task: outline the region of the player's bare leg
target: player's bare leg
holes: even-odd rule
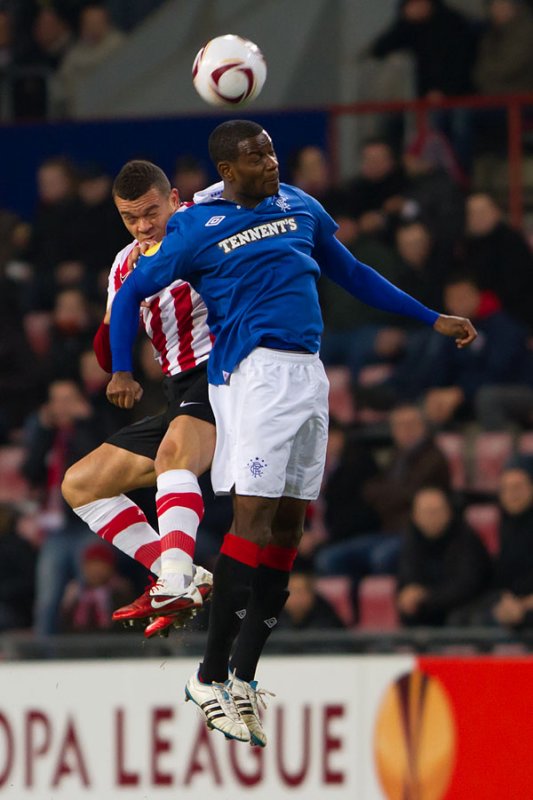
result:
[[[142,564],[152,573],[159,577],[161,569],[161,542],[158,534],[149,524],[142,510],[124,494],[135,489],[153,486],[156,481],[155,465],[151,459],[105,442],[67,470],[63,481],[62,490],[66,501],[91,528],[96,533]],[[143,594],[132,603],[115,611],[113,617],[116,621],[149,623],[154,615],[151,605],[150,590],[154,584],[153,579]],[[148,634],[163,633],[173,624],[183,624],[191,616],[187,615],[158,617],[157,628]],[[209,595],[211,575],[202,569],[198,574],[200,591],[203,597]]]

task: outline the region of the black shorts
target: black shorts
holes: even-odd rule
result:
[[[121,429],[107,439],[107,443],[154,460],[158,449],[171,421],[178,416],[187,415],[215,425],[215,421],[208,397],[207,364],[206,361],[198,366],[172,377],[164,378],[163,388],[168,404],[167,409],[161,415],[149,416]]]

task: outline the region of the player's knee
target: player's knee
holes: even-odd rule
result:
[[[168,442],[161,445],[154,461],[155,469],[157,475],[169,470],[176,469],[185,469],[190,471],[197,475],[199,474],[199,461],[196,452],[186,452],[183,447],[179,446],[172,442]]]
[[[66,470],[61,487],[62,495],[66,502],[72,509],[88,503],[96,499],[95,491],[95,487],[97,480],[97,476],[88,475],[86,468],[82,469],[79,464],[75,464]]]
[[[80,482],[78,476],[77,464],[72,466],[73,467],[68,468],[64,476],[61,486],[62,496],[70,507],[74,508],[83,503],[78,502],[80,491]]]

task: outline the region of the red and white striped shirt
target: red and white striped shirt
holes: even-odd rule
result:
[[[141,321],[153,345],[156,357],[165,375],[175,375],[192,368],[208,359],[212,346],[212,339],[207,323],[207,309],[199,294],[185,281],[178,279],[156,294],[146,299],[149,304],[149,308],[141,307]],[[137,243],[135,240],[120,251],[113,262],[108,281],[108,300],[107,307],[110,308],[116,294],[128,274],[128,256]]]

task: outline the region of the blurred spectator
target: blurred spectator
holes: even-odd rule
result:
[[[50,378],[70,378],[76,380],[80,377],[79,368],[79,360],[82,353],[90,347],[97,326],[92,318],[91,311],[84,294],[80,288],[67,288],[57,293],[52,317],[51,342],[47,362]]]
[[[180,202],[192,202],[195,193],[206,188],[209,182],[208,172],[202,162],[192,155],[186,155],[179,157],[176,161],[172,181],[172,185],[178,189]]]
[[[132,240],[118,215],[112,196],[111,189],[112,179],[99,164],[91,164],[80,170],[78,178],[78,193],[81,204],[73,235],[76,246],[76,259],[83,264],[83,284],[90,296],[95,296],[98,287],[107,277],[115,255]],[[104,278],[99,277],[99,272],[104,272]]]
[[[308,571],[313,569],[314,558],[321,547],[333,545],[379,527],[379,517],[363,496],[366,481],[378,473],[378,468],[369,446],[361,440],[356,432],[330,415],[325,468],[320,497],[308,507],[304,531],[300,543],[295,567],[297,571]]]
[[[400,218],[404,221],[420,220],[428,227],[440,254],[446,257],[453,255],[456,245],[463,236],[465,217],[464,196],[460,187],[464,177],[445,138],[437,132],[430,130],[417,136],[410,144],[403,156],[403,164],[408,180],[405,199],[400,212]]]
[[[30,348],[24,328],[21,305],[16,284],[3,276],[0,269],[0,290],[3,306],[0,322],[0,416],[10,429],[21,427],[27,415],[41,398],[40,393],[44,387],[44,373]],[[0,441],[3,434],[0,430]]]
[[[32,25],[32,37],[31,46],[24,55],[25,63],[45,66],[52,70],[56,70],[74,42],[73,31],[67,18],[58,7],[51,5],[44,5],[39,8]]]
[[[413,354],[420,367],[419,378],[425,370],[426,388],[432,384],[438,388],[428,389],[424,403],[428,418],[436,425],[444,425],[456,417],[458,412],[464,411],[471,416],[476,394],[482,387],[526,382],[529,378],[531,359],[527,346],[527,329],[503,311],[496,297],[488,292],[482,292],[474,281],[466,277],[458,276],[449,280],[445,288],[445,308],[450,314],[464,316],[472,320],[479,334],[473,347],[463,351],[456,348],[450,339],[443,348],[437,344],[434,332],[428,333],[434,344],[425,351],[425,364]],[[405,367],[405,381],[409,369]]]
[[[350,215],[358,220],[361,233],[371,235],[384,235],[388,222],[387,214],[395,214],[399,212],[407,184],[406,177],[389,142],[383,139],[373,139],[366,142],[362,149],[359,175],[345,186]]]
[[[473,275],[481,288],[495,292],[501,301],[505,310],[515,318],[524,322],[533,330],[533,311],[530,299],[533,294],[533,255],[522,233],[514,229],[504,221],[502,210],[488,194],[476,193],[467,198],[466,211],[466,238],[464,246],[464,264],[469,273]]]
[[[414,221],[399,227],[396,232],[396,247],[401,260],[401,271],[396,281],[397,286],[431,308],[437,309],[442,307],[442,285],[447,265],[435,252],[434,243],[427,227],[420,221]]]
[[[500,482],[499,497],[502,514],[500,529],[500,549],[494,565],[494,590],[457,616],[456,621],[461,624],[466,623],[481,625],[488,624],[499,624],[510,627],[533,626],[533,466],[530,459],[518,459],[503,471]]]
[[[14,35],[13,32],[13,19],[8,9],[4,8],[0,8],[0,77],[8,73],[10,68],[14,61],[16,56]]]
[[[300,148],[291,154],[288,164],[289,182],[318,199],[330,214],[336,219],[349,211],[344,191],[335,186],[329,162],[325,153],[320,147],[313,145],[307,145]]]
[[[326,366],[345,365],[349,367],[354,381],[358,377],[360,370],[368,364],[392,359],[397,354],[403,343],[403,334],[390,341],[386,341],[387,335],[380,332],[393,330],[391,315],[359,301],[325,276],[319,282],[320,299],[324,323],[324,332],[321,345],[321,356]],[[372,264],[382,275],[393,283],[397,283],[400,273],[398,258],[390,247],[370,236],[360,235],[358,223],[352,220],[352,240],[343,242],[361,262]]]
[[[450,276],[444,289],[444,305],[448,313],[470,318],[479,334],[472,347],[464,350],[458,348],[452,340],[441,341],[442,337],[429,328],[412,334],[409,338],[406,353],[393,372],[381,385],[358,390],[359,403],[375,408],[383,408],[401,400],[422,400],[427,418],[436,427],[471,418],[477,393],[482,387],[511,385],[529,382],[531,357],[527,345],[527,329],[502,310],[499,300],[492,292],[482,292],[474,280],[467,276],[460,274]]]
[[[39,201],[34,221],[32,235],[27,258],[35,267],[35,283],[33,308],[48,309],[52,307],[57,281],[55,270],[63,262],[68,262],[76,259],[77,249],[74,234],[81,211],[81,203],[76,194],[77,189],[76,172],[73,164],[67,157],[58,156],[45,160],[40,166],[37,173],[37,182]]]
[[[0,208],[0,274],[5,275],[18,282],[28,281],[31,277],[31,268],[22,261],[23,254],[27,251],[31,234],[31,227],[16,214],[6,209]]]
[[[79,373],[84,392],[101,424],[106,437],[117,431],[131,420],[131,415],[123,409],[119,409],[107,401],[106,392],[109,375],[99,365],[93,349],[87,349],[82,352],[79,358]],[[143,390],[146,384],[143,379]],[[161,386],[158,390],[161,394]]]
[[[64,502],[61,493],[61,483],[66,469],[101,443],[103,436],[101,422],[94,414],[90,405],[75,382],[68,380],[58,380],[50,383],[47,402],[28,421],[26,427],[26,442],[27,456],[23,468],[24,475],[40,493],[42,509],[41,518],[44,538],[38,557],[35,620],[36,631],[41,635],[51,634],[57,631],[59,605],[67,582],[79,573],[82,553],[87,544],[94,544],[94,536]]]
[[[342,426],[332,420],[329,428],[327,465],[322,493],[324,505],[324,518],[328,535],[328,544],[333,544],[379,527],[379,518],[374,507],[367,502],[364,496],[365,483],[378,474],[378,467],[367,445],[360,441],[355,432],[349,432]]]
[[[109,631],[113,628],[112,615],[113,610],[131,601],[134,596],[133,586],[127,580],[116,573],[114,551],[103,542],[96,542],[86,548],[82,555],[81,578],[72,580],[66,587],[61,604],[61,629],[66,632],[85,633]]]
[[[323,575],[347,575],[351,577],[356,590],[360,579],[369,574],[395,574],[401,543],[401,535],[407,528],[412,500],[416,491],[425,486],[435,486],[447,491],[450,486],[449,468],[445,457],[431,437],[428,425],[421,410],[416,405],[403,405],[394,409],[390,415],[390,425],[393,447],[389,463],[382,473],[366,481],[361,493],[365,500],[375,511],[379,519],[379,526],[375,531],[353,537],[342,542],[325,548],[318,553],[315,562],[317,570]]]
[[[443,0],[401,0],[397,20],[372,45],[370,53],[374,58],[383,58],[396,51],[406,51],[412,54],[414,61],[418,96],[437,101],[443,97],[469,94],[472,90],[471,73],[476,54],[477,38],[474,26],[468,18],[459,12],[450,8]],[[468,166],[470,155],[470,126],[468,112],[462,109],[438,112],[432,115],[435,126],[447,134],[464,167]]]
[[[344,628],[343,623],[328,602],[316,592],[313,576],[306,573],[293,572],[290,577],[289,584],[289,596],[279,619],[279,627],[283,629],[298,630]]]
[[[76,92],[81,82],[90,74],[93,69],[101,64],[114,52],[119,48],[125,39],[125,35],[114,27],[108,10],[104,4],[95,2],[86,5],[80,12],[78,38],[63,60],[57,74],[58,92],[64,115],[71,116],[76,109]]]
[[[16,628],[26,628],[31,627],[35,586],[35,573],[36,553],[32,545],[20,536],[17,530],[17,515],[13,507],[5,504],[0,504],[0,632]]]
[[[418,95],[422,97],[430,96],[434,98],[444,95],[457,95],[468,94],[471,90],[471,80],[470,75],[475,55],[475,36],[472,24],[464,15],[452,9],[441,0],[400,0],[398,18],[373,44],[370,54],[379,59],[399,50],[411,52],[415,60]]]
[[[54,74],[74,42],[73,32],[68,20],[56,6],[45,5],[38,10],[32,24],[31,40],[18,59],[18,64],[22,69],[15,82],[14,97],[15,115],[17,119],[35,119],[48,116],[49,111],[53,114],[54,82]]]
[[[414,495],[410,527],[401,548],[398,572],[398,593],[397,604],[402,622],[406,625],[443,625],[452,611],[471,601],[487,588],[490,579],[491,569],[490,559],[479,537],[460,519],[456,516],[449,497],[441,488],[422,488]]]
[[[488,7],[489,24],[481,38],[477,57],[473,73],[473,78],[476,89],[482,93],[491,95],[518,92],[529,92],[533,90],[533,13],[522,0],[489,0]]]

